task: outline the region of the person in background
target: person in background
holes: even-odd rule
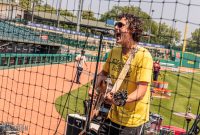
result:
[[[161,61],[157,60],[153,63],[153,81],[157,81],[158,79],[159,74],[161,66],[160,68],[160,62]]]
[[[98,87],[104,79],[105,80],[110,75],[113,85],[114,85],[119,76],[119,75],[131,53],[133,50],[138,49],[134,57],[131,62],[129,70],[118,91],[124,91],[128,94],[127,99],[122,99],[123,103],[117,104],[114,97],[114,93],[108,93],[106,97],[107,102],[111,104],[111,108],[105,121],[101,123],[98,133],[100,135],[139,135],[143,134],[143,126],[149,119],[150,95],[150,87],[152,72],[153,62],[152,57],[148,50],[142,47],[139,47],[138,44],[142,35],[143,30],[142,29],[142,22],[139,17],[131,14],[122,14],[118,16],[118,22],[116,22],[114,28],[115,32],[116,42],[121,45],[113,48],[110,53],[103,67],[103,70],[98,74],[96,82],[95,87]],[[91,89],[88,94],[91,95]]]
[[[76,79],[76,83],[80,84],[80,79],[83,69],[83,65],[84,63],[87,68],[86,60],[85,53],[84,49],[83,51],[82,49],[81,54],[77,55],[75,59],[76,63],[77,61],[77,66]]]

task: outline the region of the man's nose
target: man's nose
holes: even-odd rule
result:
[[[120,30],[116,25],[114,31],[115,29],[115,33],[119,33],[120,31]]]
[[[114,29],[115,27],[115,29],[119,29],[118,25],[115,25]]]

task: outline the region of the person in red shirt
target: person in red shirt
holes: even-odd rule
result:
[[[161,66],[160,68],[160,62],[161,61],[157,60],[153,63],[153,80],[156,81],[158,80],[158,76],[160,71]]]

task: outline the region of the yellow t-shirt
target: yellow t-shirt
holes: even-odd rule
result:
[[[140,82],[149,82],[147,91],[143,99],[130,103],[126,103],[125,107],[121,107],[113,105],[112,106],[109,112],[108,117],[110,120],[120,125],[130,127],[136,127],[141,125],[149,120],[150,95],[150,86],[153,63],[153,61],[151,55],[148,50],[142,47],[140,47],[138,51],[135,53],[135,57],[133,58],[131,62],[131,66],[119,90],[127,90],[128,94],[129,94],[136,90],[137,84],[135,83]],[[123,55],[122,54],[122,49],[121,47],[117,47],[112,49],[105,64],[104,65],[103,70],[109,74],[112,80],[113,84],[114,84],[118,77],[127,60],[129,56]]]

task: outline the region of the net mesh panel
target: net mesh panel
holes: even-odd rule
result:
[[[161,68],[158,78],[159,83],[152,82],[151,88],[150,125],[146,124],[147,130],[159,131],[151,128],[154,126],[174,126],[186,129],[187,126],[185,117],[175,115],[174,112],[181,112],[185,113],[189,111],[194,114],[198,114],[199,110],[199,98],[200,58],[199,31],[200,18],[197,14],[200,7],[200,2],[193,0],[185,0],[181,1],[175,0],[100,0],[96,1],[68,0],[32,0],[0,0],[0,106],[0,114],[1,132],[7,132],[11,130],[25,134],[35,135],[60,134],[75,134],[81,126],[78,124],[81,120],[85,121],[85,111],[84,102],[88,97],[88,91],[91,85],[91,81],[94,77],[96,69],[100,71],[111,49],[116,46],[114,36],[105,32],[113,28],[113,24],[105,24],[107,20],[115,21],[118,14],[125,12],[134,14],[142,20],[144,32],[141,40],[139,44],[149,50],[154,60],[160,60]],[[77,64],[74,58],[84,50],[87,61],[87,67],[84,65],[80,80],[80,84],[76,83],[77,71]],[[98,51],[99,47],[100,35],[103,31],[102,49]],[[154,88],[164,86],[171,91],[156,89]],[[100,62],[97,69],[98,52],[100,55]],[[157,118],[162,120],[162,124],[158,124]],[[193,118],[188,128],[192,127]],[[10,125],[10,129],[4,127]],[[153,123],[156,119],[157,124]]]

